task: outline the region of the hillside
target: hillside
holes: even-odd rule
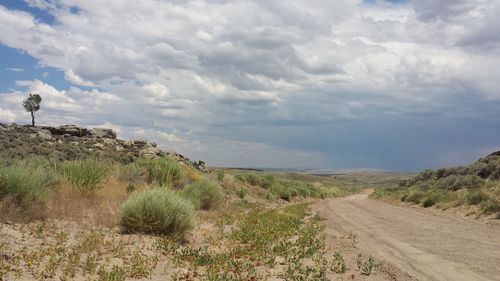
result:
[[[194,166],[199,169],[204,170],[206,164],[202,161],[192,162],[184,156],[175,152],[169,151],[164,151],[158,148],[156,143],[141,139],[122,140],[117,138],[116,134],[113,130],[104,128],[97,128],[89,129],[72,125],[64,125],[59,127],[41,126],[22,126],[14,124],[6,124],[0,123],[0,159],[24,159],[32,157],[44,157],[61,161],[68,160],[76,160],[91,157],[103,158],[125,164],[130,163],[139,158],[144,157],[155,158],[164,157],[168,157],[184,164]]]
[[[397,199],[403,202],[420,205],[424,207],[430,207],[435,206],[442,209],[457,208],[462,209],[468,214],[477,216],[492,215],[500,218],[500,151],[497,151],[467,166],[463,166],[433,170],[427,170],[409,179],[400,181],[398,185],[384,188],[377,189],[373,196],[376,198],[388,198]]]

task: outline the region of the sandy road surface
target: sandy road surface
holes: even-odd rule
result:
[[[365,250],[374,256],[391,264],[419,280],[451,280],[455,281],[500,280],[500,224],[487,224],[462,218],[430,211],[393,205],[368,198],[368,192],[341,199],[325,200],[318,203],[314,206],[326,219],[326,233],[331,236],[352,232],[356,237],[359,248]]]

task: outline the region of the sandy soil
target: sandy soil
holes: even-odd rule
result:
[[[326,232],[329,237],[339,237],[348,233],[356,237],[357,247],[367,253],[409,275],[406,279],[431,280],[452,280],[457,281],[464,280],[500,280],[500,225],[481,222],[449,215],[426,209],[407,208],[403,206],[397,206],[368,198],[369,191],[345,198],[320,201],[314,207],[326,220]]]

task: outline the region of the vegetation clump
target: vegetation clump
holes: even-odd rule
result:
[[[148,183],[155,183],[161,186],[168,187],[173,187],[178,186],[181,175],[181,169],[178,163],[174,161],[167,158],[160,158],[158,159],[141,159],[138,164],[145,167],[147,171],[147,177]]]
[[[268,189],[272,187],[275,182],[275,179],[273,175],[266,174],[264,175],[259,175],[251,173],[246,173],[242,174],[238,174],[235,176],[237,180],[248,183],[249,184],[253,186],[259,186],[263,188]]]
[[[483,202],[487,201],[489,198],[489,196],[483,192],[481,191],[475,191],[468,194],[467,195],[467,200],[468,204],[473,205],[478,205]]]
[[[224,196],[221,189],[219,185],[214,182],[207,180],[201,180],[188,185],[181,192],[182,196],[186,198],[193,203],[193,204],[197,209],[208,210],[217,208],[224,201]]]
[[[406,202],[416,204],[420,204],[424,207],[429,207],[436,206],[440,208],[445,208],[463,206],[476,206],[480,214],[492,214],[500,212],[499,202],[500,198],[500,152],[496,152],[468,166],[434,170],[427,170],[409,179],[401,181],[397,187],[391,186],[377,189],[373,195],[375,197],[388,197],[399,198],[402,202]]]
[[[289,201],[295,197],[301,197],[305,198],[309,197],[318,198],[324,198],[327,196],[327,192],[319,187],[315,186],[314,184],[305,182],[290,180],[280,180],[277,184],[273,185],[270,192],[275,194],[278,198],[284,199],[282,200]]]
[[[126,201],[122,207],[120,223],[124,230],[129,233],[139,232],[144,233],[164,234],[183,235],[194,226],[194,207],[189,201],[179,196],[172,191],[163,188],[159,188],[146,191],[133,195]]]
[[[43,200],[51,187],[57,182],[57,178],[55,174],[41,167],[34,167],[24,162],[20,162],[9,166],[0,165],[0,199],[7,196],[13,199],[18,203],[27,203],[34,201]]]
[[[107,165],[101,161],[94,159],[87,159],[83,160],[69,161],[62,164],[62,175],[65,180],[74,185],[76,189],[82,192],[91,192],[95,190],[103,179],[105,178],[109,170]]]

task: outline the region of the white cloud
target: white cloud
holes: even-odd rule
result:
[[[26,51],[43,65],[63,70],[65,79],[77,87],[61,90],[39,81],[17,81],[17,85],[43,93],[45,106],[40,114],[41,121],[53,123],[109,124],[121,129],[126,136],[128,128],[144,128],[161,142],[179,146],[194,140],[193,133],[203,144],[195,154],[200,155],[218,149],[211,134],[214,127],[227,126],[227,134],[234,127],[250,125],[271,126],[330,123],[392,115],[427,113],[441,114],[460,103],[467,109],[463,96],[479,101],[500,101],[500,81],[496,76],[500,70],[498,25],[499,1],[411,1],[406,4],[394,4],[384,1],[367,4],[360,0],[297,0],[280,2],[260,0],[229,1],[225,0],[165,1],[146,0],[140,1],[110,0],[106,6],[97,0],[26,0],[31,6],[41,8],[55,17],[55,23],[51,25],[42,22],[29,13],[0,7],[0,43]],[[257,141],[254,135],[245,140],[263,151],[272,153],[272,146]],[[236,150],[240,143],[238,136],[227,135],[233,143],[227,147]],[[0,96],[3,102],[22,95],[16,92]],[[316,156],[301,154],[303,161],[317,161]],[[22,120],[21,116],[14,112],[8,120]],[[10,110],[11,104],[0,104],[2,110]]]
[[[2,109],[0,107],[0,120],[1,120],[5,122],[14,122],[15,118],[15,114],[11,111],[10,110]]]
[[[73,72],[74,71],[70,69],[66,71],[65,72],[65,76],[64,76],[66,80],[74,84],[82,86],[88,86],[90,87],[94,85],[93,83],[89,81],[85,81],[80,77]]]
[[[166,98],[169,94],[169,92],[167,88],[162,84],[155,82],[156,83],[147,84],[143,86],[143,92],[147,95],[157,99],[161,99]]]
[[[5,70],[15,72],[22,72],[25,70],[21,68],[5,68]]]

